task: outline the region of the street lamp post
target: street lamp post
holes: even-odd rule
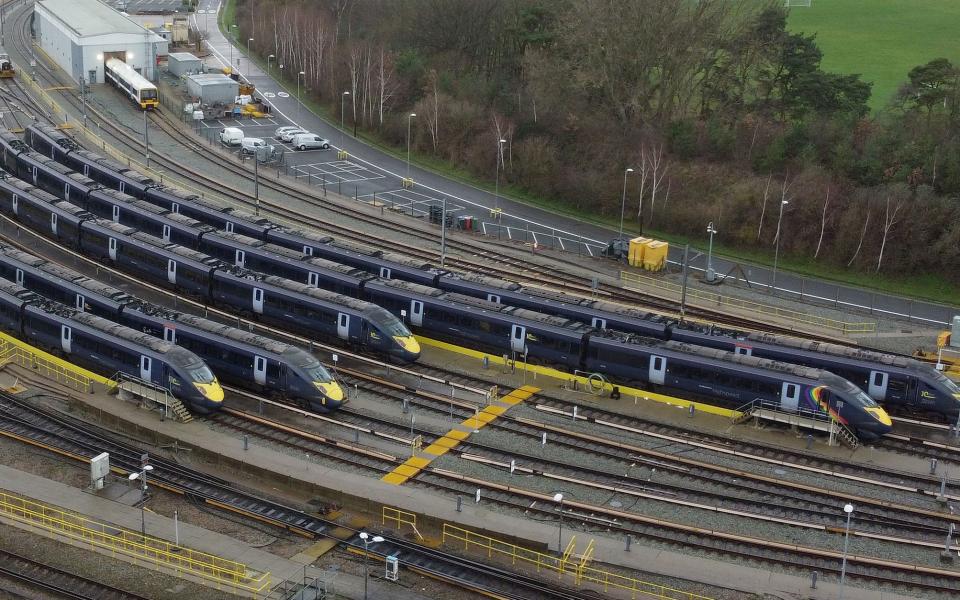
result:
[[[622,195],[621,210],[619,231],[618,238],[621,241],[623,237],[623,228],[625,205],[627,178],[628,174],[634,171],[632,168],[626,168],[624,172],[624,177]]]
[[[708,224],[707,233],[710,235],[709,242],[707,262],[707,268],[705,277],[707,282],[714,282],[716,275],[712,263],[712,253],[713,237],[717,232],[712,221]]]
[[[267,56],[267,71],[268,77],[270,76],[271,72],[271,62],[275,57],[274,53]]]
[[[233,66],[233,39],[235,36],[235,31],[238,25],[234,24],[231,24],[228,32],[230,35],[230,39],[228,39],[230,46],[230,67],[232,72]]]
[[[300,79],[302,75],[304,78],[304,84],[305,82],[305,71],[299,71],[297,77],[297,91],[298,109],[297,113],[298,115],[298,120],[300,119],[302,102],[300,92]]]
[[[783,200],[780,206],[775,239],[775,260],[773,268],[771,283],[769,288],[772,293],[775,289],[776,279],[781,231],[781,224],[784,206],[788,205],[790,201]]]
[[[380,536],[375,536],[371,537],[367,532],[361,532],[359,536],[363,542],[364,546],[364,599],[366,600],[368,596],[368,575],[369,577],[368,568],[368,548],[370,543],[376,543],[383,542],[384,538]]]
[[[410,152],[411,124],[412,118],[416,117],[416,113],[410,113],[408,116],[407,139],[407,163],[406,176],[408,180],[410,177]]]
[[[147,473],[153,470],[153,466],[145,463],[148,459],[146,454],[141,459],[141,471],[131,473],[128,477],[129,481],[134,481],[138,479],[141,481],[141,496],[140,500],[141,506],[141,533],[145,538],[145,504],[147,488]]]
[[[248,70],[247,77],[248,83],[250,80],[250,72],[252,68],[252,65],[250,51],[250,44],[255,38],[248,38],[247,43],[247,52]]]
[[[498,139],[498,144],[496,158],[495,190],[495,210],[498,223],[497,222],[498,240],[501,236],[501,213],[499,209],[499,176],[500,166],[502,159],[502,145],[508,140],[502,139]]]
[[[340,141],[341,150],[343,149],[344,141],[344,115],[345,111],[344,102],[345,98],[350,95],[350,91],[344,91],[341,96],[341,143]]]
[[[563,510],[563,503],[564,497],[562,493],[556,493],[553,498],[555,502],[559,502],[559,519],[558,542],[558,554],[562,554],[563,550],[562,541]]]
[[[849,534],[851,519],[854,509],[854,505],[847,503],[843,509],[847,516],[846,523],[841,573],[839,597],[841,600],[843,599],[848,548]]]

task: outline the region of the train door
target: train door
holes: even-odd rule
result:
[[[51,220],[50,218],[51,226],[51,230],[54,235],[57,235],[57,227],[58,215],[55,213],[51,213]]]
[[[72,330],[70,326],[65,325],[61,325],[61,344],[62,350],[66,353],[71,353],[72,337]]]
[[[308,245],[304,245],[303,248],[303,254],[306,256],[313,256],[313,247]]]
[[[653,355],[651,354],[648,371],[648,381],[653,384],[661,385],[665,384],[666,361],[665,357]]]
[[[125,193],[125,183],[124,181],[120,181],[119,184],[119,190],[121,193]]]
[[[175,260],[169,259],[168,262],[167,274],[168,282],[173,284],[177,284],[177,264]]]
[[[180,212],[180,208],[179,203],[175,202],[173,202],[172,201],[170,210],[172,213],[179,214]]]
[[[794,383],[782,382],[780,409],[786,412],[796,412],[799,404],[800,386]]]
[[[146,381],[152,381],[152,360],[150,357],[141,355],[140,362],[140,378]]]
[[[31,171],[32,175],[33,185],[37,186],[38,178],[38,167],[34,166],[33,166]]]
[[[15,280],[16,284],[21,285],[23,285],[24,279],[24,272],[21,268],[17,268],[15,272]]]
[[[83,166],[83,174],[85,177],[89,177],[89,165],[85,164]],[[54,152],[53,148],[51,146],[51,159],[55,159],[55,156],[53,156]]]
[[[85,310],[85,297],[81,294],[76,294],[75,303],[75,308],[83,313]]]
[[[868,393],[870,397],[877,401],[882,401],[886,398],[889,373],[878,371],[871,371],[868,388]]]
[[[117,238],[108,238],[108,252],[110,259],[115,261],[117,258]]]
[[[516,353],[523,354],[525,353],[526,347],[525,343],[526,335],[525,326],[517,325],[512,325],[511,332],[511,341],[510,339],[511,350]]]
[[[164,335],[163,337],[166,342],[176,344],[176,329],[168,325],[164,325]]]
[[[233,233],[234,231],[234,223],[226,220],[225,225],[225,231],[229,233]]]
[[[264,305],[264,293],[263,289],[258,288],[254,288],[253,293],[253,311],[257,314],[262,314]]]
[[[491,302],[496,304],[500,304],[501,303],[501,299],[499,295],[488,293],[487,296],[487,300]]]
[[[752,348],[750,347],[741,346],[737,345],[735,348],[735,354],[740,355],[752,356]]]
[[[263,357],[258,356],[254,356],[254,379],[257,384],[261,385],[265,385],[266,381],[267,360]]]
[[[112,218],[113,222],[118,223],[119,223],[120,213],[120,206],[118,205],[113,205],[112,208]]]
[[[15,215],[18,215],[18,195],[13,193],[12,198],[12,210]]]
[[[69,183],[65,183],[64,186],[64,198],[66,201],[70,201],[71,199],[70,197],[71,187]]]
[[[592,317],[592,327],[599,329],[606,329],[607,320],[602,318],[596,317]]]
[[[410,307],[410,320],[411,324],[418,327],[422,326],[423,316],[423,302],[416,300],[411,300]]]
[[[245,267],[245,251],[241,250],[235,250],[235,266],[241,267]]]
[[[380,277],[384,279],[391,279],[392,270],[389,268],[385,267],[381,267],[380,270]]]
[[[349,329],[350,315],[343,313],[338,313],[337,329],[337,333],[338,337],[345,340],[349,339]]]
[[[308,272],[308,285],[315,287],[319,287],[319,274],[314,272]]]
[[[162,238],[165,243],[170,243],[171,239],[171,229],[169,225],[162,225]]]

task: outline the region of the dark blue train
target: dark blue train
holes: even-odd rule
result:
[[[0,327],[36,347],[64,357],[74,363],[109,377],[120,371],[167,388],[194,412],[205,414],[219,410],[224,396],[221,386],[205,362],[189,350],[94,315],[80,312],[44,298],[10,281],[0,278]]]
[[[383,281],[370,274],[368,269],[333,264],[317,256],[316,246],[303,246],[295,250],[289,249],[290,243],[280,247],[240,233],[235,232],[201,232],[196,248],[238,267],[273,273],[309,286],[319,286],[332,291],[377,303],[403,318],[415,329],[435,337],[459,343],[469,342],[492,351],[521,355],[526,350],[528,360],[581,367],[578,353],[569,343],[557,341],[557,333],[567,323],[586,321],[563,314],[555,314],[550,318],[522,308],[506,305],[502,297],[482,299],[476,297],[476,290],[467,295],[395,281]],[[667,322],[650,319],[641,312],[620,311],[632,320],[643,324],[641,333],[661,339],[669,338],[671,327]],[[630,329],[630,322],[612,319],[609,311],[600,323],[594,317],[587,321],[593,328],[616,327]],[[457,282],[465,288],[486,283],[460,277]],[[132,213],[131,219],[154,220],[150,213]],[[297,233],[274,227],[268,232],[292,235]],[[131,225],[146,229],[158,226],[130,221]],[[478,319],[484,320],[480,327],[468,327],[464,325]],[[495,289],[503,293],[513,291],[509,283]],[[579,308],[572,314],[583,318],[585,309]],[[470,316],[463,316],[463,310],[472,311]],[[551,325],[554,330],[537,329]],[[105,206],[99,212],[107,215]],[[525,334],[529,326],[530,340]],[[572,306],[559,301],[561,306]]]
[[[325,412],[338,408],[344,400],[344,390],[315,357],[300,348],[220,323],[156,306],[62,266],[11,247],[0,245],[0,276],[15,282],[44,297],[144,332],[190,350],[205,360],[220,380],[271,396],[296,402],[312,411]]]

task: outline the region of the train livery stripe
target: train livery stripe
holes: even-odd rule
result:
[[[673,406],[685,408],[694,406],[697,411],[720,416],[731,419],[740,416],[740,412],[735,410],[660,394],[623,385],[617,385],[624,399],[629,398],[649,400]],[[482,360],[485,356],[491,364],[500,365],[509,365],[510,361],[505,362],[502,356],[490,354],[461,347],[445,342],[424,337],[417,335],[417,340],[423,345],[430,346]],[[519,360],[516,366],[518,370],[524,369],[539,376],[545,376],[564,381],[575,381],[584,388],[596,383],[583,376],[569,374],[552,368],[536,365],[524,365]],[[610,392],[614,386],[607,382],[602,382],[603,392]]]
[[[824,386],[818,386],[808,389],[808,395],[813,405],[818,407],[823,411],[829,414],[833,420],[846,426],[850,426],[848,420],[842,416],[841,416],[839,412],[830,406],[828,402],[823,399]]]
[[[512,406],[523,402],[542,390],[538,387],[525,385],[500,398],[493,399],[490,405],[463,420],[462,423],[424,449],[420,455],[413,456],[384,476],[381,481],[394,485],[401,485],[421,472],[435,459],[444,454],[464,440],[468,438],[471,432],[475,433],[504,413]]]

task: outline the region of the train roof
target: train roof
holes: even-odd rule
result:
[[[61,200],[58,200],[50,203],[55,207],[64,212],[73,215],[79,219],[87,219],[95,221],[99,221],[108,222],[96,218],[93,214],[78,206],[70,202]],[[43,200],[42,196],[32,191],[30,193],[37,196],[38,199]]]
[[[765,343],[835,356],[855,360],[877,363],[885,365],[903,368],[909,368],[919,361],[904,357],[861,348],[843,346],[838,344],[801,339],[789,336],[766,333],[750,333],[745,337],[751,341]]]
[[[14,151],[22,153],[30,153],[32,150],[26,142],[17,135],[6,129],[0,129],[0,141],[9,146]]]
[[[259,248],[265,245],[265,242],[239,233],[220,230],[217,230],[211,233],[211,235],[217,237],[221,238],[240,244],[255,248]],[[210,236],[207,237],[208,240]]]
[[[137,241],[166,251],[177,255],[211,267],[222,265],[222,261],[208,255],[174,243],[168,243],[149,234],[137,231],[131,228],[125,228],[132,232],[125,234]],[[126,227],[121,225],[118,227]]]
[[[267,275],[261,280],[279,288],[298,293],[314,298],[325,301],[348,307],[358,311],[367,311],[375,305],[368,302],[312,286],[276,276]]]
[[[361,280],[367,280],[375,278],[374,275],[363,269],[317,257],[310,257],[304,261],[309,265],[335,272]]]
[[[150,349],[157,353],[166,354],[176,347],[168,342],[145,333],[97,316],[87,313],[73,311],[72,319],[90,327],[119,338]]]
[[[0,292],[7,294],[7,295],[18,299],[23,302],[34,303],[42,300],[42,297],[31,291],[15,283],[4,278],[0,278]]]
[[[328,235],[320,232],[310,231],[285,227],[279,227],[274,230],[276,234],[283,235],[290,237],[298,237],[302,238],[311,244],[322,245],[331,243],[334,239]]]
[[[517,291],[522,288],[518,283],[487,276],[479,273],[471,272],[464,273],[447,271],[442,276],[449,279],[453,279],[476,284],[500,290],[513,291]]]
[[[156,89],[156,86],[150,82],[128,64],[116,58],[111,58],[106,61],[105,66],[128,82],[132,88],[139,91],[144,90]]]
[[[209,333],[223,337],[239,343],[258,348],[277,355],[285,354],[292,348],[300,350],[294,346],[241,329],[192,315],[180,314],[175,318],[176,322],[203,330]]]
[[[665,350],[706,359],[741,365],[746,367],[782,373],[810,380],[822,380],[828,372],[814,368],[741,354],[674,341],[665,341],[639,335],[607,330],[598,330],[591,335],[591,340],[608,341],[630,345],[639,345],[651,348],[661,348]]]

